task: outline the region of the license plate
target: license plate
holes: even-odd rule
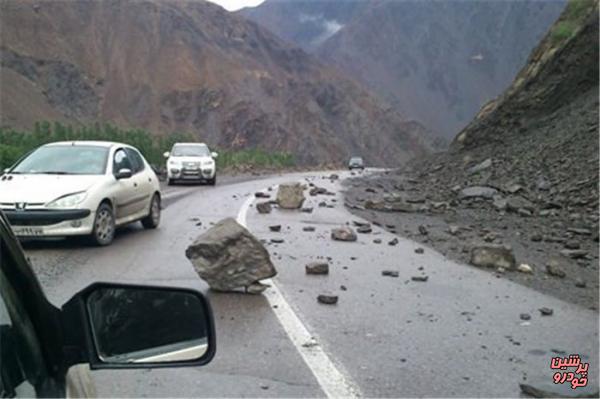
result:
[[[15,235],[20,236],[41,236],[45,233],[44,232],[43,228],[39,227],[19,226],[13,226],[13,231]]]

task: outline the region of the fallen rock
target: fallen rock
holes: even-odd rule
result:
[[[269,202],[261,202],[256,204],[256,208],[259,214],[267,214],[271,212],[272,208],[271,203]]]
[[[426,282],[428,280],[428,276],[412,276],[411,279],[412,281],[421,282]]]
[[[353,242],[357,240],[357,237],[354,231],[349,227],[342,227],[340,228],[336,228],[332,229],[331,234],[331,238],[334,240],[338,241],[342,241]]]
[[[315,227],[311,226],[306,226],[301,229],[305,232],[314,232],[316,230]]]
[[[280,238],[273,238],[269,241],[272,243],[279,244],[284,243],[284,239]]]
[[[514,270],[516,265],[516,261],[512,250],[502,246],[493,246],[482,246],[473,248],[471,252],[470,263],[475,266],[484,267],[492,267],[497,268],[501,267],[507,270]]]
[[[397,245],[399,242],[398,238],[394,238],[388,242],[388,245],[393,246]]]
[[[317,296],[317,301],[320,303],[330,305],[337,304],[338,300],[338,296],[334,295],[330,295],[322,294]]]
[[[377,244],[381,244],[382,242],[382,240],[380,239],[375,239],[374,238],[373,243]]]
[[[417,248],[413,251],[417,254],[422,254],[424,253],[424,249],[420,247],[418,248]]]
[[[255,195],[256,198],[270,198],[270,195],[266,193],[262,192],[256,192]]]
[[[273,226],[269,226],[270,231],[275,232],[280,232],[281,230],[281,225],[271,225]]]
[[[300,209],[305,200],[304,194],[303,187],[300,183],[285,183],[279,185],[277,196],[277,203],[280,208],[285,209]]]
[[[531,315],[527,313],[521,313],[520,315],[520,319],[526,321],[531,319]]]
[[[541,311],[540,312],[542,316],[551,316],[553,313],[553,309],[545,307],[543,307],[537,310]]]
[[[366,225],[362,225],[357,228],[357,232],[363,234],[371,233],[372,231],[372,229],[370,225],[368,224],[364,224]]]
[[[329,272],[329,267],[328,263],[324,262],[313,262],[311,263],[310,263],[305,266],[305,270],[306,274],[321,275],[327,275]]]
[[[460,199],[479,198],[491,199],[498,194],[497,190],[493,188],[484,186],[470,186],[472,187],[467,187],[461,190],[458,196]]]
[[[339,176],[336,174],[331,174],[329,177],[330,180],[335,180],[339,179]]]
[[[559,265],[555,260],[550,260],[550,261],[546,266],[546,273],[552,276],[562,278],[566,277],[566,273]]]
[[[313,212],[313,208],[311,207],[303,207],[302,209],[301,207],[301,212],[306,213],[311,213]]]
[[[488,158],[482,162],[468,169],[468,173],[471,174],[475,174],[479,172],[483,171],[491,167],[492,165],[492,159]]]
[[[195,239],[193,243],[188,246],[185,252],[186,257],[190,260],[199,276],[209,284],[210,288],[219,291],[230,291],[240,288],[246,288],[249,293],[260,293],[268,286],[257,284],[259,280],[273,277],[277,274],[268,252],[262,244],[246,229],[230,217],[219,222]]]
[[[382,271],[382,276],[393,277],[397,278],[398,276],[399,278],[399,273],[398,271],[390,270],[386,270]]]
[[[578,259],[586,257],[588,253],[584,250],[572,250],[566,249],[560,251],[560,254],[566,257],[568,257],[574,259]]]
[[[428,235],[429,232],[428,232],[427,228],[423,225],[419,225],[418,228],[419,233],[422,235]]]
[[[533,271],[532,267],[527,264],[520,264],[517,268],[518,271],[524,273],[528,274],[532,274],[533,272]]]
[[[315,196],[320,194],[324,194],[327,193],[327,189],[320,187],[315,186],[309,191],[309,195],[311,196]]]

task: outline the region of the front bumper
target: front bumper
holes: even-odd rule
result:
[[[8,219],[15,235],[22,237],[43,237],[60,236],[83,235],[90,234],[93,229],[94,214],[88,209],[75,209],[71,210],[27,210],[23,211],[9,210],[3,210]]]
[[[213,167],[202,167],[194,169],[182,168],[168,168],[168,179],[194,180],[203,180],[214,179],[217,170]]]

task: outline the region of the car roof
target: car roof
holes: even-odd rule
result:
[[[74,141],[66,141],[54,142],[43,145],[46,146],[63,146],[67,145],[76,146],[92,146],[105,147],[110,148],[114,146],[122,146],[131,147],[131,146],[123,143],[106,141],[82,140],[78,140]]]
[[[208,146],[204,143],[192,142],[177,142],[179,143],[175,143],[174,146],[184,146],[182,145],[189,146]]]

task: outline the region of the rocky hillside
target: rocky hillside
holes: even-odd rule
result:
[[[315,53],[321,59],[348,73],[388,100],[396,109],[448,138],[454,137],[473,117],[482,105],[505,90],[528,56],[561,12],[566,2],[559,0],[535,1],[512,0],[508,1],[406,1],[388,0],[354,1],[268,0],[259,7],[242,11],[247,16],[264,25],[285,39],[292,41]]]
[[[48,1],[25,0],[0,2],[2,32],[0,39],[0,125],[29,128],[38,120],[56,120],[67,122],[109,121],[122,127],[142,127],[164,135],[174,131],[194,132],[199,139],[224,148],[261,148],[292,152],[301,163],[333,162],[347,159],[351,154],[361,154],[372,164],[395,164],[426,151],[425,129],[417,123],[407,120],[352,81],[325,67],[300,49],[288,45],[264,29],[211,3],[200,1]]]

